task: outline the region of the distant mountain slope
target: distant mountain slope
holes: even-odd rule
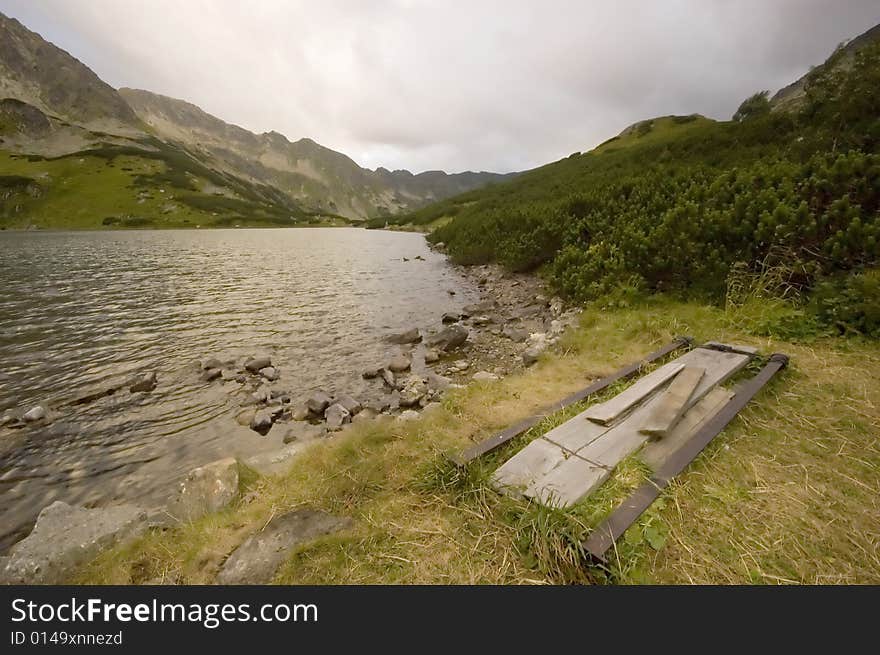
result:
[[[810,75],[825,69],[837,70],[844,69],[852,64],[855,53],[864,47],[880,40],[880,23],[860,35],[846,42],[833,53],[826,62],[817,66],[796,81],[779,90],[770,100],[773,110],[796,110],[802,105],[807,81]]]
[[[29,104],[54,117],[92,129],[125,134],[139,131],[140,123],[132,110],[115,89],[103,82],[86,66],[64,51],[27,29],[18,21],[0,14],[0,98],[13,98]]]
[[[291,142],[277,131],[257,135],[218,119],[190,103],[141,90],[125,89],[118,91],[101,81],[87,66],[14,20],[0,13],[0,227],[184,226],[189,225],[335,223],[395,214],[511,176],[488,173],[463,173],[451,175],[436,170],[423,173],[363,169],[348,157],[307,139]]]
[[[362,218],[407,210],[508,177],[491,173],[464,173],[449,175],[439,170],[414,175],[407,171],[369,170],[360,167],[350,158],[306,138],[293,142],[277,132],[255,134],[214,117],[191,103],[142,90],[124,88],[119,91],[141,120],[165,140],[182,144],[222,169],[252,180],[273,185],[300,203],[316,211],[324,211],[353,218]]]

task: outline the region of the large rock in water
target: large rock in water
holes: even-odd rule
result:
[[[271,366],[271,358],[267,356],[259,356],[261,357],[256,357],[249,360],[245,363],[245,369],[252,373],[258,373],[261,369],[266,368]]]
[[[388,364],[387,369],[393,372],[402,372],[410,369],[412,361],[410,356],[406,354],[398,354],[393,357]]]
[[[194,520],[208,513],[219,511],[232,503],[239,493],[239,477],[237,461],[233,458],[225,458],[194,469],[188,474],[180,486],[177,497],[169,507],[169,514],[181,520]]]
[[[154,372],[148,372],[133,379],[130,383],[129,389],[130,393],[145,392],[153,391],[157,385],[157,374]]]
[[[303,543],[325,535],[345,529],[351,525],[351,520],[308,509],[299,509],[272,519],[264,528],[247,539],[233,552],[223,565],[217,577],[218,584],[267,584],[273,579],[279,567],[283,563],[294,548]]]
[[[140,508],[128,505],[91,509],[71,506],[61,501],[56,501],[41,511],[30,535],[12,547],[5,566],[0,572],[0,582],[8,584],[61,584],[74,568],[94,558],[102,550],[140,533],[147,526],[147,513]]]
[[[338,403],[336,403],[329,406],[325,411],[325,418],[328,430],[336,430],[342,427],[342,425],[350,421],[351,414],[345,407]]]
[[[391,343],[401,345],[418,343],[422,341],[422,337],[418,328],[413,328],[405,332],[390,335],[385,339]]]
[[[440,348],[445,351],[448,351],[458,347],[465,343],[469,334],[467,329],[461,325],[457,324],[452,324],[442,330],[427,341],[428,346]]]

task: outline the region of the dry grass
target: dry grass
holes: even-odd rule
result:
[[[440,407],[415,423],[386,422],[356,429],[305,454],[286,477],[250,480],[250,502],[189,525],[152,533],[133,544],[107,552],[75,574],[74,582],[119,583],[157,582],[210,583],[224,558],[251,532],[261,529],[272,516],[305,505],[353,517],[357,525],[351,531],[323,538],[300,547],[278,573],[277,583],[564,583],[569,582],[832,583],[880,581],[880,350],[876,344],[836,340],[797,345],[750,337],[739,328],[749,317],[708,307],[658,299],[638,308],[585,312],[581,328],[567,336],[560,351],[523,374],[451,393]],[[756,345],[764,352],[783,351],[792,356],[792,367],[768,388],[732,424],[619,542],[615,563],[606,570],[584,567],[576,543],[644,478],[645,470],[634,460],[624,461],[609,484],[570,512],[560,512],[498,496],[485,483],[495,466],[527,441],[563,419],[555,415],[509,447],[464,471],[447,464],[441,453],[467,445],[586,385],[591,380],[643,355],[680,334]]]

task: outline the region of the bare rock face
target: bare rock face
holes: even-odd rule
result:
[[[294,548],[303,543],[350,527],[352,523],[350,519],[338,517],[311,509],[299,509],[272,519],[265,527],[248,538],[231,554],[222,567],[217,577],[218,584],[267,584],[274,578],[279,566],[283,563]]]
[[[238,462],[233,458],[225,458],[192,470],[180,485],[177,497],[169,507],[169,513],[180,520],[194,520],[208,513],[219,511],[232,503],[239,494],[239,483]]]
[[[128,505],[91,509],[71,506],[61,501],[56,501],[41,511],[30,535],[12,547],[4,567],[0,572],[0,582],[8,584],[61,584],[74,568],[94,558],[101,551],[121,541],[134,537],[147,527],[147,513],[140,508]]]

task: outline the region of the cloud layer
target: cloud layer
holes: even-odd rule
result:
[[[306,136],[351,156],[363,166],[388,168],[509,171],[529,168],[596,145],[635,121],[659,115],[696,112],[727,120],[744,97],[758,90],[783,87],[826,58],[837,44],[880,22],[877,0],[738,0],[594,1],[540,0],[353,0],[347,1],[239,0],[0,0],[0,9],[77,57],[111,85],[142,88],[191,101],[222,119],[257,132],[276,130],[293,140]]]

